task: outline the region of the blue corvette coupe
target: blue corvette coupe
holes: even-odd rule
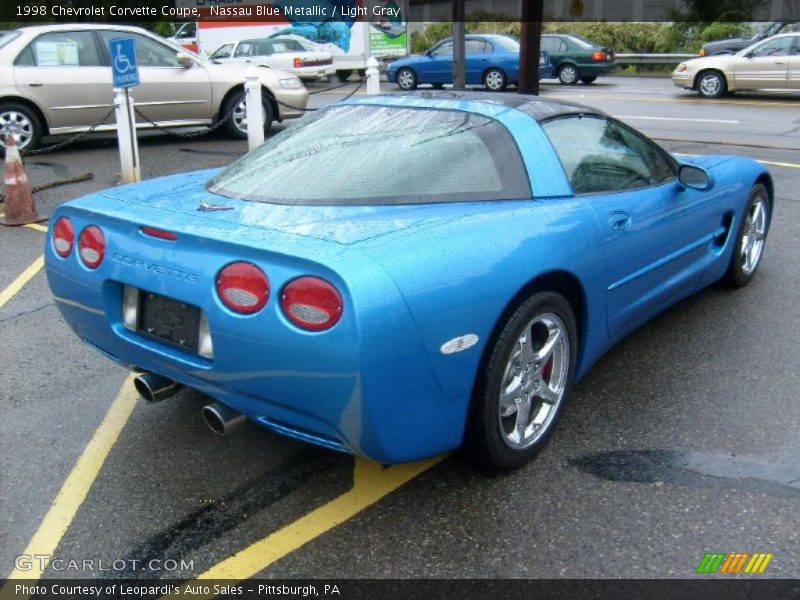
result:
[[[470,85],[483,85],[491,91],[502,91],[510,84],[517,85],[519,77],[520,45],[516,39],[503,35],[469,35],[465,37],[466,83]],[[422,55],[405,58],[390,63],[387,68],[387,79],[405,90],[413,90],[420,84],[431,84],[439,89],[445,84],[451,84],[453,79],[453,38],[447,38]],[[552,66],[547,52],[540,52],[540,79],[552,77]]]
[[[246,417],[281,434],[389,463],[415,460],[466,445],[478,459],[499,468],[516,468],[535,456],[550,434],[572,386],[611,345],[669,306],[720,279],[739,287],[752,279],[761,260],[773,207],[773,182],[766,169],[753,160],[725,155],[678,160],[632,128],[591,108],[518,95],[432,93],[354,98],[317,112],[224,169],[176,175],[96,193],[62,205],[53,216],[45,252],[48,280],[62,315],[79,337],[107,356],[138,373],[136,387],[149,402],[165,399],[184,384],[216,400],[203,409],[207,423],[219,434]]]

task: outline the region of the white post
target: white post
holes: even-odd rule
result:
[[[136,133],[134,109],[134,99],[130,95],[127,89],[114,88],[114,103],[116,118],[121,165],[121,178],[123,183],[132,183],[140,181],[139,157],[138,152],[138,143]]]
[[[367,68],[366,72],[367,80],[367,95],[376,95],[380,94],[380,83],[378,66],[378,62],[375,57],[370,56],[366,63]]]
[[[262,93],[261,85],[259,79],[259,73],[255,68],[251,67],[245,74],[246,81],[245,87],[246,114],[248,138],[248,149],[251,151],[260,146],[264,141]]]

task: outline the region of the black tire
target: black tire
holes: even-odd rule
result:
[[[487,347],[475,387],[469,415],[464,447],[474,459],[493,469],[508,470],[521,467],[534,458],[543,448],[554,428],[561,410],[566,402],[574,375],[576,358],[578,354],[577,326],[571,306],[563,296],[552,292],[541,292],[534,294],[520,304],[494,334]],[[552,415],[548,414],[546,420],[524,448],[512,448],[506,438],[506,421],[511,415],[501,416],[501,390],[511,364],[523,356],[513,357],[519,342],[528,325],[533,325],[528,332],[532,342],[536,339],[537,318],[551,318],[547,315],[557,317],[561,324],[558,330],[566,332],[566,349],[561,355],[567,357],[567,366],[560,365],[559,376],[563,389],[559,400],[551,406]],[[546,376],[552,379],[554,370],[550,362],[550,375],[541,375],[547,367],[538,363],[532,372],[530,364],[523,368],[522,378],[529,380],[524,385],[520,382],[521,393],[535,395],[540,386],[530,380],[543,381]],[[518,412],[515,418],[519,418],[519,404],[516,404]],[[520,373],[515,370],[515,378]],[[526,427],[534,424],[532,420]]]
[[[484,73],[483,80],[483,84],[488,90],[497,92],[505,90],[508,84],[506,74],[500,68],[491,68]]]
[[[0,147],[5,154],[5,133],[15,133],[18,147],[21,153],[29,152],[39,147],[44,130],[44,126],[35,111],[23,103],[5,102],[0,105],[0,129],[2,133],[0,141]]]
[[[697,78],[695,86],[700,96],[706,98],[719,98],[727,93],[727,82],[724,75],[718,71],[708,70],[700,73]]]
[[[245,92],[242,90],[231,95],[225,102],[220,112],[220,118],[226,118],[231,112],[235,110],[236,114],[226,120],[222,127],[229,136],[239,139],[247,139],[248,135],[246,125],[240,126],[241,121],[237,116],[240,112],[244,103]],[[268,132],[271,127],[274,117],[271,103],[267,97],[262,94],[262,103],[264,118],[264,133]]]
[[[769,196],[766,187],[762,184],[757,184],[752,189],[737,232],[732,256],[724,280],[727,284],[736,287],[742,287],[748,284],[754,277],[763,255],[771,218]],[[761,242],[757,257],[752,264],[745,260],[745,249],[748,242],[756,244],[760,237]],[[751,227],[751,219],[758,203],[764,212],[762,226]],[[760,233],[757,229],[761,229]]]
[[[557,77],[562,85],[576,85],[579,80],[579,73],[576,66],[568,63],[560,66],[557,73]]]
[[[336,70],[336,76],[339,82],[344,83],[349,79],[353,72],[353,70]]]
[[[411,69],[407,67],[400,68],[396,75],[396,83],[402,90],[409,91],[416,89],[418,84],[418,78],[415,72]]]
[[[589,85],[595,82],[597,78],[597,76],[583,76],[585,77],[580,77],[580,81],[585,85]]]

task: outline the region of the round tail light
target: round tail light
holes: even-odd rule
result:
[[[78,252],[83,262],[88,268],[95,269],[103,262],[106,247],[104,235],[100,228],[93,225],[91,225],[83,229],[78,240]]]
[[[268,301],[270,290],[269,280],[262,270],[250,263],[242,262],[236,262],[228,265],[221,270],[217,278],[216,288],[219,297],[223,304],[235,312],[243,314],[253,314],[262,309]]]
[[[70,219],[63,217],[57,220],[53,230],[53,246],[56,253],[63,258],[67,257],[70,254],[73,247],[75,234],[73,225]]]
[[[314,331],[323,331],[331,328],[340,320],[343,309],[343,301],[341,296],[334,286],[321,278],[306,276],[294,280],[285,287],[281,299],[282,309],[289,320],[303,329]]]

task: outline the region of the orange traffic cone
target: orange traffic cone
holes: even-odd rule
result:
[[[44,221],[47,217],[39,214],[36,209],[35,202],[20,156],[14,135],[7,135],[5,153],[5,185],[4,194],[5,214],[0,217],[0,223],[9,226],[15,226]]]

